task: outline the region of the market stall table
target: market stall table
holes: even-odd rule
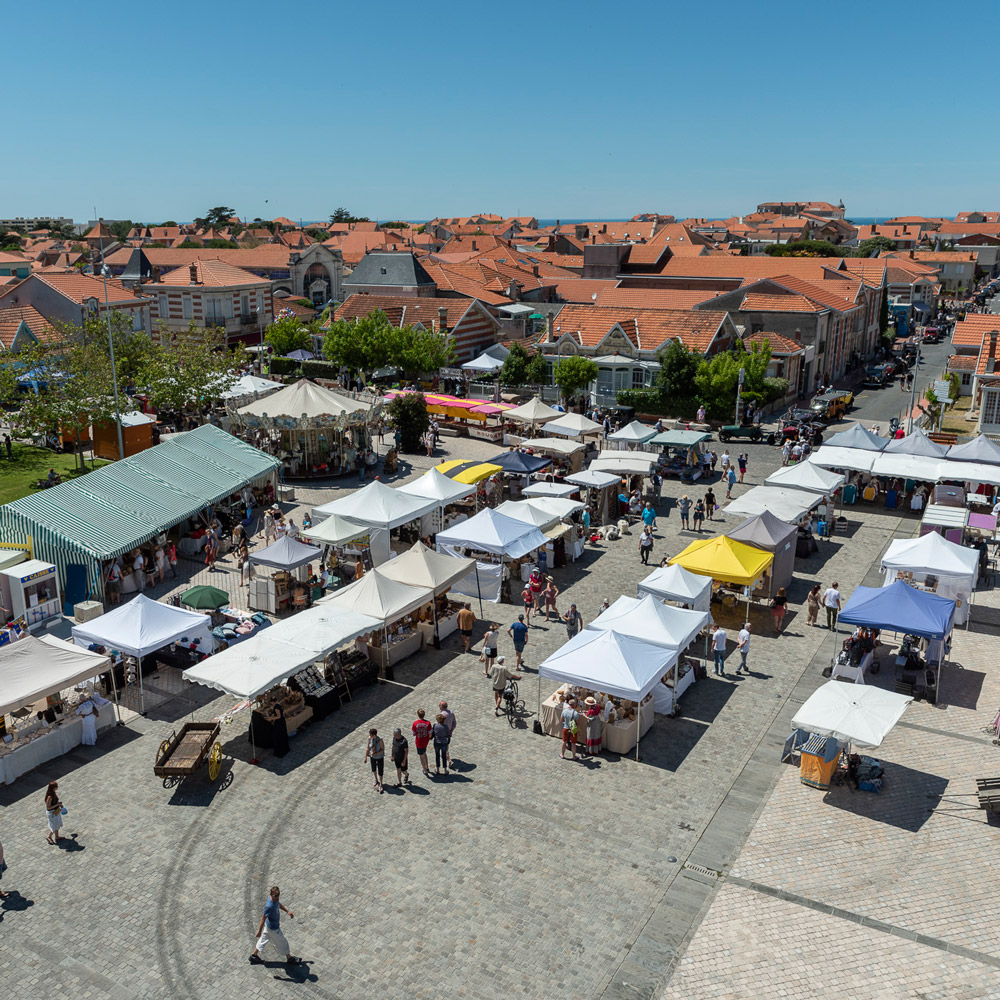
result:
[[[620,754],[629,753],[636,745],[636,725],[634,720],[618,720],[611,722],[604,720],[602,724],[602,740],[604,749]],[[562,731],[562,722],[561,714],[566,702],[559,702],[559,695],[568,692],[571,685],[563,684],[549,697],[541,703],[540,721],[544,732],[551,736],[561,739]],[[653,698],[648,697],[640,706],[639,736],[644,735],[651,727],[655,720]],[[577,747],[586,746],[586,719],[581,709],[581,718],[578,724],[580,731],[577,738]]]

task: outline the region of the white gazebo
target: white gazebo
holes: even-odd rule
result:
[[[543,429],[546,434],[554,434],[567,437],[582,437],[588,435],[599,435],[602,431],[602,425],[578,413],[570,412],[562,415],[556,419],[545,424]]]
[[[672,601],[698,611],[709,612],[712,592],[712,578],[688,571],[679,565],[669,565],[656,569],[637,584],[636,590],[637,596],[650,595],[663,601]]]
[[[608,436],[608,441],[616,444],[635,447],[649,441],[657,435],[657,430],[634,419],[628,424]]]
[[[563,412],[545,404],[540,398],[534,397],[531,401],[503,412],[503,419],[509,419],[534,426],[545,423],[562,416]]]

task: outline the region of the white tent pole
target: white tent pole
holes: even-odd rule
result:
[[[537,682],[536,686],[537,696],[537,709],[536,716],[540,726],[540,708],[541,704],[540,685],[541,676],[540,675],[540,667],[536,677]]]
[[[121,708],[119,701],[115,676],[115,665],[113,659],[110,659],[110,674],[114,699],[117,710],[118,725],[122,725]]]
[[[483,619],[484,615],[484,611],[482,603],[481,588],[478,572],[478,560],[474,560],[477,589],[477,594],[480,606],[480,619]]]
[[[636,726],[637,734],[636,745],[635,760],[639,762],[639,744],[641,729],[641,701],[637,701],[636,716]]]
[[[141,654],[137,656],[137,671],[139,691],[139,700],[140,714],[145,716],[144,705],[144,696],[142,678],[142,657]]]

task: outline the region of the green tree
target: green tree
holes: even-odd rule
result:
[[[230,385],[246,354],[242,350],[226,351],[226,335],[224,329],[196,327],[192,321],[186,331],[168,331],[161,326],[159,339],[137,383],[143,386],[156,408],[181,411],[205,401],[214,399]]]
[[[771,356],[770,344],[765,340],[763,345],[753,343],[749,354],[741,345],[737,350],[720,353],[702,361],[695,379],[699,394],[709,415],[715,419],[730,420],[734,417],[738,382],[740,369],[745,370],[743,396],[746,401],[753,399],[761,401],[767,398],[768,393],[765,381]]]
[[[684,414],[694,411],[696,398],[696,377],[704,357],[697,352],[687,349],[680,341],[674,340],[658,355],[661,366],[657,379],[657,385],[666,403],[677,413]]]
[[[889,327],[888,289],[883,288],[881,298],[879,312],[879,323],[880,335],[884,337]]]
[[[226,206],[216,206],[208,211],[203,220],[195,220],[196,222],[201,221],[207,226],[211,228],[223,228],[229,225],[229,220],[236,214],[234,209]]]
[[[528,353],[520,343],[513,342],[500,370],[499,379],[503,385],[512,386],[528,385],[527,370],[530,359]]]
[[[330,224],[339,223],[349,223],[353,218],[349,210],[342,206],[335,209],[329,217]]]
[[[828,241],[805,239],[781,244],[769,245],[765,247],[765,253],[771,256],[818,257],[842,257],[847,256],[848,252],[847,248],[838,246]]]
[[[429,429],[430,421],[426,408],[426,400],[422,393],[403,393],[390,401],[386,408],[387,415],[392,425],[400,431],[401,439],[401,449],[405,452],[416,452],[420,450],[420,438]]]
[[[133,227],[134,223],[130,220],[121,220],[113,222],[106,223],[107,228],[117,240],[123,240],[127,239],[129,233]]]
[[[388,358],[387,341],[392,328],[384,312],[379,310],[350,322],[341,319],[331,324],[324,339],[322,352],[325,359],[355,371],[373,370],[386,364]]]
[[[851,256],[861,258],[867,258],[884,251],[895,251],[897,247],[896,243],[890,239],[880,235],[876,235],[860,242],[856,248],[852,251]]]
[[[309,330],[296,316],[286,316],[274,320],[268,328],[265,337],[267,344],[273,348],[276,356],[286,356],[296,350],[303,349],[307,350],[311,348],[312,342]]]
[[[392,328],[388,339],[387,364],[401,369],[404,375],[415,375],[423,373],[433,373],[450,364],[455,358],[453,343],[450,338],[435,331],[413,326],[405,326],[400,328]],[[369,363],[368,368],[378,367]]]
[[[584,389],[597,379],[598,373],[598,366],[592,359],[580,356],[570,356],[561,359],[556,362],[553,369],[553,379],[563,398],[568,400],[578,392]]]
[[[547,359],[541,353],[537,353],[529,360],[525,374],[526,376],[527,384],[536,385],[549,385],[549,368]]]
[[[306,228],[305,233],[317,242],[323,242],[331,237],[330,235],[326,230],[314,228]]]
[[[5,230],[0,236],[0,251],[9,252],[18,252],[21,248],[21,235],[15,230]]]
[[[207,249],[234,249],[234,244],[230,240],[219,238],[212,238],[204,242]]]

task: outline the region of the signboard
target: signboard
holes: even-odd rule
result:
[[[948,380],[939,379],[934,381],[933,386],[933,391],[938,400],[947,400],[950,398],[951,384]]]

